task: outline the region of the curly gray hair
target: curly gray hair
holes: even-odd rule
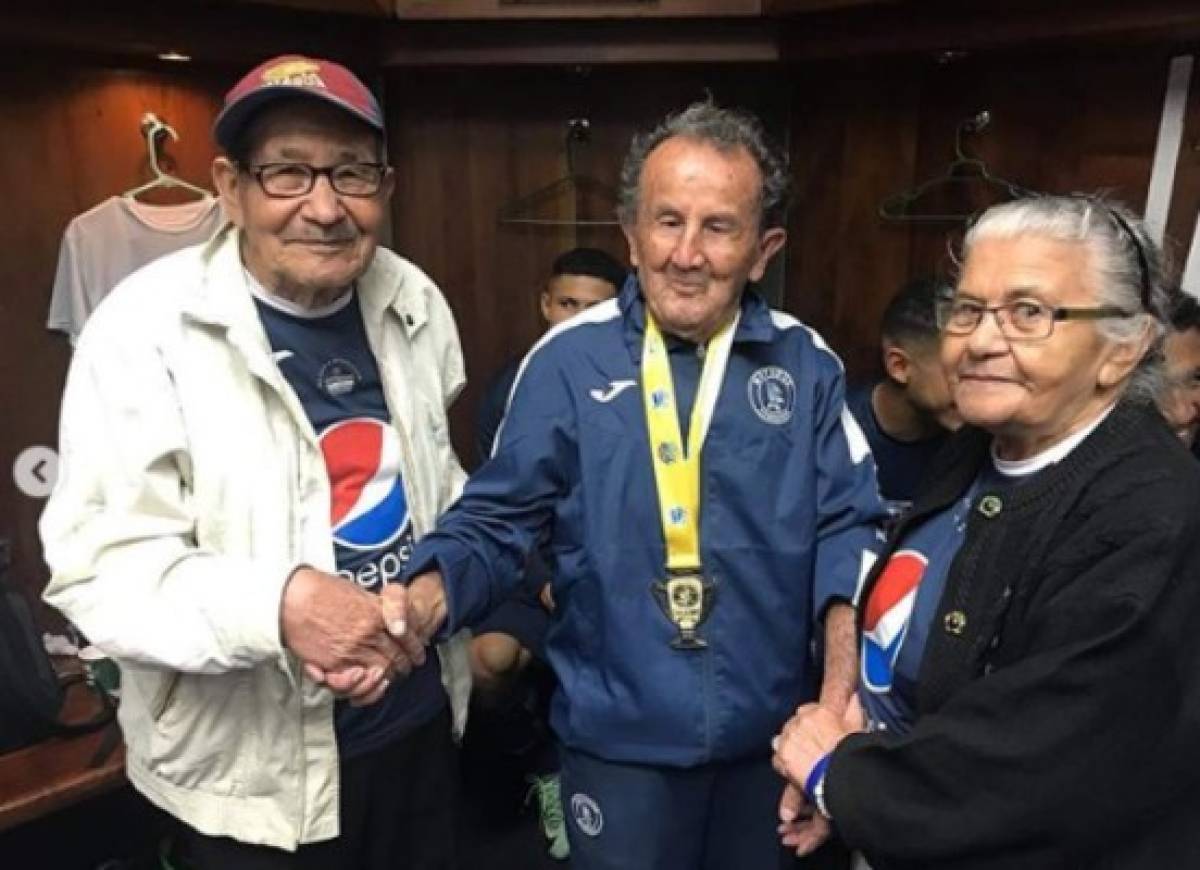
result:
[[[639,199],[642,171],[649,154],[659,145],[672,137],[681,137],[713,145],[722,153],[744,147],[755,160],[762,178],[759,202],[759,231],[784,225],[789,189],[786,157],[770,143],[760,121],[748,113],[719,107],[710,101],[695,102],[682,111],[670,115],[651,131],[635,136],[621,169],[618,216],[622,224],[629,226],[635,222]]]
[[[1149,329],[1151,341],[1123,393],[1127,398],[1145,402],[1153,401],[1161,386],[1163,365],[1162,340],[1167,320],[1168,295],[1163,280],[1164,267],[1162,253],[1146,232],[1143,222],[1124,205],[1097,195],[1045,196],[1023,198],[991,207],[973,224],[963,240],[962,261],[968,256],[973,245],[984,239],[1032,235],[1063,242],[1083,244],[1088,251],[1097,305],[1112,306],[1135,314],[1130,317],[1096,321],[1098,330],[1108,340],[1120,343],[1138,340]]]

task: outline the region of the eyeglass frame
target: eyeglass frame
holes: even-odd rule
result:
[[[363,199],[378,195],[391,168],[387,163],[366,161],[349,161],[320,167],[298,161],[270,161],[259,164],[238,164],[239,168],[254,178],[265,195],[274,199],[294,199],[311,194],[319,177],[324,176],[328,181],[331,189],[340,196]],[[267,189],[262,177],[264,172],[275,167],[301,167],[309,173],[309,184],[303,191],[287,194],[273,193]],[[350,193],[340,190],[334,180],[334,172],[346,166],[357,166],[368,167],[379,171],[379,178],[374,189],[367,193]]]
[[[978,317],[970,329],[955,331],[949,329],[949,313],[953,306],[966,300],[956,297],[948,297],[935,301],[935,318],[939,331],[946,335],[962,337],[971,335],[979,328],[987,314],[992,314],[1002,335],[1009,341],[1028,342],[1044,341],[1053,335],[1055,324],[1062,321],[1081,320],[1097,320],[1113,318],[1128,318],[1136,316],[1137,312],[1129,312],[1116,306],[1054,306],[1034,300],[1020,299],[992,306],[971,302],[978,310]],[[1045,335],[1011,335],[1007,330],[1007,326],[1012,323],[1010,310],[1019,305],[1036,306],[1049,312],[1048,327]]]

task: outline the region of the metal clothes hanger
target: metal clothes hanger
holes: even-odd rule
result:
[[[582,193],[600,196],[612,204],[614,210],[619,199],[616,189],[607,184],[577,173],[575,167],[575,147],[577,143],[587,142],[590,137],[590,121],[586,118],[568,119],[565,141],[567,172],[564,176],[530,193],[519,197],[501,206],[498,212],[498,223],[543,226],[615,226],[619,224],[615,217],[560,219],[537,217],[538,213],[546,206],[565,194],[577,196]]]
[[[929,193],[937,188],[956,187],[961,189],[982,184],[997,189],[1007,200],[1033,195],[1034,191],[993,174],[982,160],[968,155],[962,146],[965,134],[981,132],[991,121],[990,111],[984,110],[958,124],[955,136],[955,160],[946,167],[942,174],[928,180],[909,190],[890,196],[880,204],[878,214],[885,220],[896,222],[938,222],[955,223],[971,220],[975,213],[953,213],[919,210],[919,201]]]
[[[139,195],[158,188],[178,188],[195,194],[206,199],[213,199],[213,194],[209,191],[166,172],[160,167],[158,158],[159,138],[165,134],[170,136],[172,140],[178,141],[179,137],[175,130],[152,113],[148,112],[141,118],[141,129],[146,141],[149,162],[153,177],[150,181],[127,191],[122,196],[135,200]]]

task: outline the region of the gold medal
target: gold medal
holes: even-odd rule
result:
[[[671,641],[671,646],[678,650],[699,650],[707,647],[707,642],[695,632],[709,615],[715,602],[716,583],[706,580],[699,574],[670,576],[666,581],[653,584],[652,591],[664,614],[679,630],[679,635]]]

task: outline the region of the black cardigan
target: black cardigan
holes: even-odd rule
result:
[[[964,541],[952,564],[921,663],[915,728],[903,737],[884,732],[849,736],[838,746],[827,774],[825,800],[842,839],[864,852],[876,870],[903,868],[1200,868],[1200,469],[1153,411],[1123,403],[1064,460],[1010,491],[976,494]],[[863,593],[864,602],[888,556],[913,529],[963,496],[988,458],[990,435],[969,428],[956,435],[931,472],[911,511],[896,528]]]

